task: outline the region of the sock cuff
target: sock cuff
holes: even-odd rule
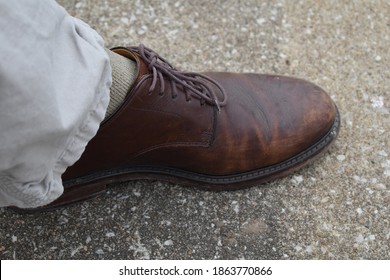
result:
[[[135,62],[127,58],[109,50],[106,50],[109,56],[110,62],[112,69],[112,85],[110,89],[110,99],[105,118],[110,117],[120,106],[123,102],[131,86],[136,78],[136,74],[137,66]]]

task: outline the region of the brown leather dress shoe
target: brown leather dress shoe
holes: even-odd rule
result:
[[[53,208],[87,199],[105,190],[107,184],[120,181],[136,179],[151,179],[162,180],[214,190],[231,190],[257,185],[286,174],[300,167],[325,150],[336,138],[339,128],[339,116],[336,106],[327,94],[319,87],[306,81],[294,78],[272,75],[220,73],[190,73],[177,70],[153,51],[141,45],[140,47],[118,48],[112,49],[117,53],[135,61],[138,66],[138,75],[123,104],[112,117],[102,123],[97,135],[90,141],[80,159],[63,174],[65,192],[60,198],[44,208]]]

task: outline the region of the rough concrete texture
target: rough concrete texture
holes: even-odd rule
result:
[[[113,186],[106,195],[87,202],[53,212],[31,215],[21,215],[9,210],[0,210],[0,259],[288,259],[390,259],[390,53],[390,1],[293,1],[281,0],[259,1],[138,1],[66,1],[61,1],[69,13],[86,21],[104,37],[108,47],[142,43],[154,49],[179,68],[197,71],[209,70],[272,73],[291,75],[310,80],[327,90],[337,103],[341,112],[342,126],[339,138],[331,149],[311,165],[289,176],[265,185],[235,192],[208,192],[155,181],[128,182]]]

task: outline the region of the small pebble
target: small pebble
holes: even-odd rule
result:
[[[357,243],[360,243],[364,241],[364,238],[361,234],[355,239]]]
[[[342,161],[344,161],[346,157],[344,156],[346,155],[338,155],[337,158],[337,160]]]
[[[104,251],[101,249],[97,249],[96,252],[96,254],[100,255],[104,254]]]
[[[375,187],[377,190],[386,190],[386,186],[384,184],[380,183],[378,184],[376,184]]]
[[[298,252],[302,250],[302,247],[298,245],[297,246],[296,245],[294,249]]]
[[[380,151],[378,151],[378,155],[383,157],[387,157],[388,155],[386,151],[382,150]]]

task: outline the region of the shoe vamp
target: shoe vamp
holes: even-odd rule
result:
[[[212,139],[209,146],[167,146],[146,153],[137,159],[138,163],[173,167],[204,174],[217,175],[225,175],[241,173],[259,169],[280,163],[298,154],[316,143],[321,137],[327,133],[333,122],[332,115],[334,109],[321,89],[303,80],[278,76],[251,74],[206,73],[224,87],[228,97],[227,105],[223,107],[220,112],[215,111],[216,118]],[[327,99],[323,103],[321,98]]]

